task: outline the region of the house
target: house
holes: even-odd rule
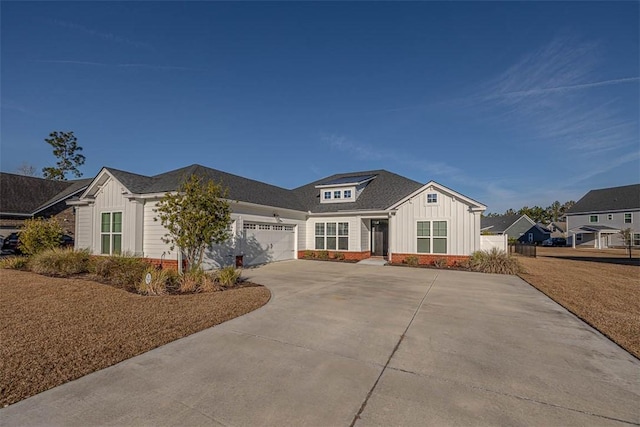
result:
[[[566,225],[567,227],[566,221],[551,221],[546,227],[551,233],[550,238],[567,238]]]
[[[290,190],[198,165],[187,167],[153,176],[145,176],[106,167],[102,169],[83,193],[69,204],[76,208],[76,248],[89,248],[94,254],[110,254],[124,252],[139,254],[156,263],[178,266],[181,256],[162,241],[167,230],[156,219],[155,205],[165,193],[176,191],[184,180],[192,174],[215,181],[228,188],[232,212],[231,239],[225,244],[211,246],[205,257],[205,269],[232,264],[237,256],[243,256],[244,265],[255,265],[273,261],[300,258],[307,254],[325,250],[331,256],[340,251],[346,259],[360,260],[374,256],[383,257],[393,262],[402,262],[407,256],[415,256],[424,264],[436,258],[446,258],[449,263],[466,258],[480,247],[480,217],[486,206],[433,181],[423,184],[384,170],[336,174]]]
[[[501,215],[482,217],[481,222],[481,230],[483,234],[490,235],[507,235],[510,240],[516,240],[525,242],[534,243],[535,239],[540,237],[542,230],[539,230],[536,223],[526,215],[514,215]]]
[[[582,246],[586,247],[603,248],[624,246],[623,240],[619,233],[624,229],[631,228],[633,235],[633,246],[640,246],[640,184],[633,184],[624,186],[591,190],[565,213],[569,239],[574,248]]]
[[[58,219],[65,233],[73,236],[75,229],[75,221],[73,208],[66,205],[66,201],[78,195],[87,188],[92,179],[85,179],[65,181],[57,181],[8,173],[0,172],[0,234],[5,236],[18,230],[26,219],[41,217],[45,218],[54,217]]]

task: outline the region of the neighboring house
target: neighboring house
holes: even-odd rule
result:
[[[86,179],[66,181],[56,181],[8,173],[0,172],[0,234],[4,236],[19,230],[25,219],[41,217],[56,217],[67,234],[73,235],[75,230],[75,221],[73,208],[66,205],[66,201],[85,190],[92,179]]]
[[[545,227],[545,225],[541,223],[536,223],[521,236],[517,239],[519,243],[534,244],[540,244],[551,237],[551,231]]]
[[[567,238],[567,225],[565,221],[554,221],[549,224],[545,226],[551,233],[550,238]]]
[[[339,251],[348,259],[358,260],[375,256],[384,257],[394,262],[402,262],[407,256],[416,256],[422,264],[444,256],[450,263],[465,258],[480,248],[480,217],[486,206],[433,181],[423,184],[383,170],[333,175],[292,190],[286,189],[197,165],[187,167],[154,176],[144,176],[104,167],[78,199],[70,202],[77,209],[76,232],[76,248],[88,248],[95,254],[126,252],[139,254],[155,262],[178,266],[181,256],[161,240],[167,232],[156,218],[155,206],[165,193],[176,191],[187,177],[193,174],[216,181],[229,189],[232,213],[232,239],[224,245],[213,246],[206,254],[205,267],[212,268],[233,263],[236,256],[242,255],[246,266],[280,260],[300,258],[309,252],[327,251],[330,256]]]
[[[633,233],[633,246],[640,246],[640,184],[591,190],[565,213],[569,239],[573,247],[586,246],[597,248],[619,247],[625,245],[619,233],[624,229],[631,228]]]
[[[510,240],[516,240],[530,243],[534,243],[534,238],[540,234],[535,222],[526,215],[498,215],[496,216],[482,217],[481,222],[481,230],[483,234],[492,235],[507,235]]]

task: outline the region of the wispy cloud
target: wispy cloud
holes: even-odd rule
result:
[[[201,69],[178,66],[161,65],[137,63],[118,63],[112,64],[88,61],[68,60],[35,60],[35,62],[45,63],[62,64],[79,65],[88,66],[105,67],[128,68],[143,68],[161,70],[197,71],[204,71]]]
[[[56,19],[52,22],[57,26],[77,31],[103,40],[127,45],[139,48],[154,49],[151,45],[147,43],[133,40],[120,36],[114,34],[110,32],[103,32],[92,29],[76,23]]]
[[[598,43],[583,42],[567,37],[559,37],[548,44],[523,56],[495,78],[482,85],[477,93],[468,99],[469,107],[481,109],[481,117],[513,131],[527,135],[526,140],[544,144],[549,148],[559,148],[583,157],[594,157],[605,152],[623,148],[637,143],[638,122],[623,112],[616,96],[595,89],[618,85],[632,85],[637,87],[640,77],[630,76],[611,78],[599,78],[598,68],[602,61],[602,50]]]

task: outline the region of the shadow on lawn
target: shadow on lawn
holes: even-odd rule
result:
[[[627,265],[640,266],[640,258],[634,258],[606,257],[595,257],[573,256],[560,256],[546,255],[542,257],[561,259],[565,259],[579,261],[583,261],[603,263],[623,265]]]

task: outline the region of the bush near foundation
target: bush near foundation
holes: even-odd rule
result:
[[[63,230],[59,223],[53,219],[48,219],[37,218],[26,220],[20,230],[19,244],[18,247],[21,252],[28,256],[34,255],[45,250],[56,248],[60,246]]]
[[[469,263],[470,268],[474,271],[486,273],[509,274],[516,274],[521,271],[521,267],[517,259],[511,256],[507,253],[496,248],[492,248],[491,250],[485,251],[477,251],[472,254]]]
[[[29,269],[35,273],[49,276],[64,277],[88,272],[90,268],[91,257],[87,250],[76,250],[64,248],[55,248],[40,252],[32,256],[29,262]]]
[[[148,263],[141,258],[133,256],[129,254],[121,254],[123,255],[103,256],[97,256],[93,258],[91,273],[92,272],[102,280],[116,287],[129,291],[135,292],[140,282],[144,277],[149,265]]]

